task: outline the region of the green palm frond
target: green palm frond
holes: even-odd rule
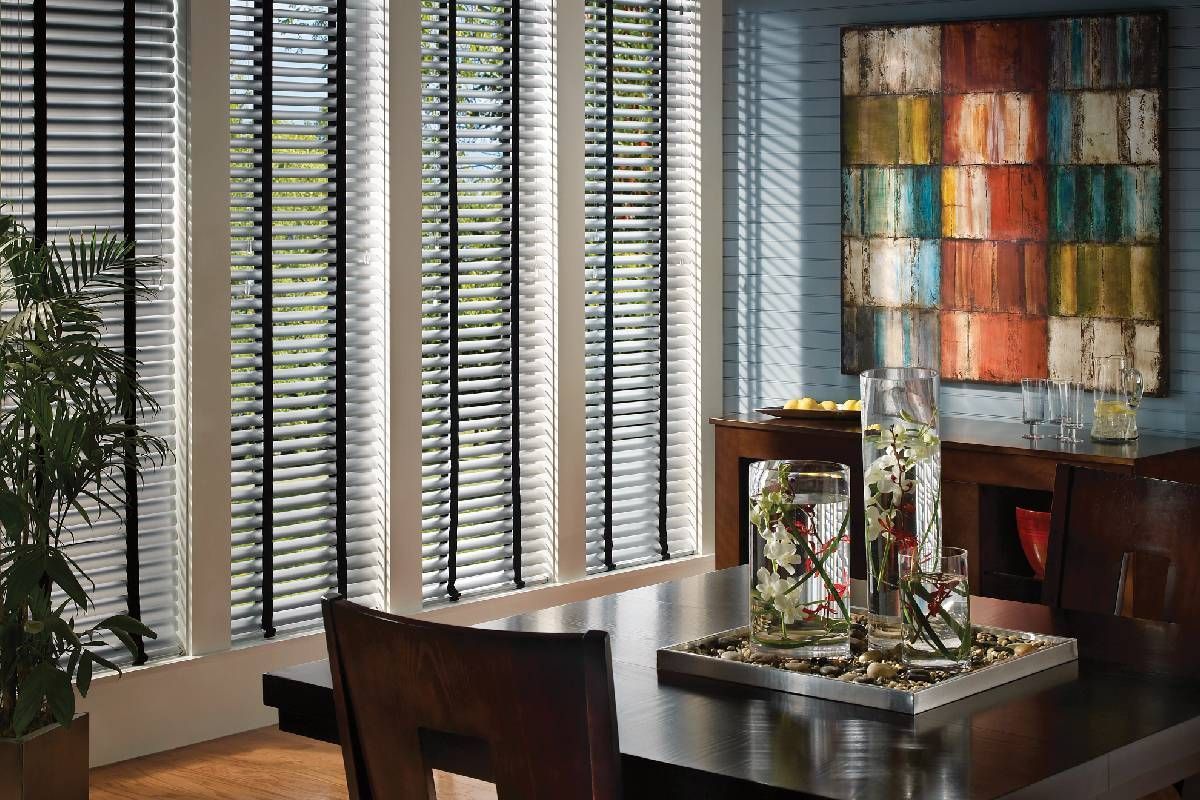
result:
[[[84,533],[104,517],[120,518],[124,510],[127,474],[140,481],[143,467],[167,459],[167,445],[138,422],[158,409],[154,398],[138,378],[139,363],[105,340],[106,322],[132,294],[137,299],[152,294],[140,277],[161,268],[161,260],[136,256],[134,244],[115,234],[97,231],[68,241],[64,247],[37,241],[9,217],[0,216],[0,737],[17,735],[32,726],[69,719],[74,703],[71,679],[86,693],[93,663],[111,664],[93,649],[109,639],[128,646],[153,632],[122,614],[77,631],[74,615],[89,612],[91,579],[63,548],[75,535]]]

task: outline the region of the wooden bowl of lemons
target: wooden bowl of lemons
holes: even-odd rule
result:
[[[848,421],[860,419],[861,401],[857,399],[848,399],[840,402],[831,400],[819,400],[807,397],[788,399],[782,407],[768,407],[757,409],[759,413],[779,418],[808,419],[839,419]]]

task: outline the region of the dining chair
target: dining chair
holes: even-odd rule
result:
[[[1081,610],[1169,622],[1200,622],[1200,486],[1063,465],[1057,466],[1043,602],[1052,607]]]
[[[495,784],[497,800],[613,800],[620,797],[620,761],[610,649],[607,632],[535,633],[462,627],[391,615],[329,596],[322,602],[338,727],[351,800],[430,800],[436,796],[431,772],[439,752],[467,753],[475,770]]]

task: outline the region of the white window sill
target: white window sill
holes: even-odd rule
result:
[[[429,605],[412,615],[441,622],[464,625],[471,625],[649,585],[703,573],[714,569],[715,560],[713,555],[694,554],[687,556],[589,575],[571,581],[539,584],[521,589]]]
[[[714,570],[713,555],[692,554],[688,556],[590,575],[572,581],[544,583],[524,588],[432,604],[406,615],[457,625],[472,625],[690,576]],[[323,645],[323,630],[318,624],[267,639],[250,638],[234,641],[227,650],[198,655],[187,654],[168,658],[155,659],[144,665],[125,667],[121,675],[109,672],[96,676],[93,686],[157,670],[165,670],[229,653],[242,653],[320,637]]]

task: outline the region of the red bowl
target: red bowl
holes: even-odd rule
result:
[[[1051,513],[1020,508],[1016,508],[1017,529],[1022,549],[1037,578],[1044,579],[1048,545],[1049,530]]]

